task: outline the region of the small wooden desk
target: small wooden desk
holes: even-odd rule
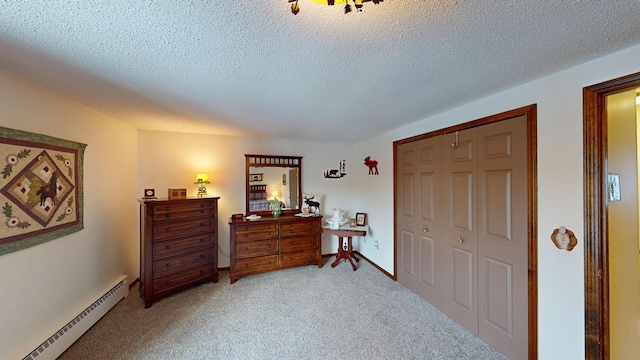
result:
[[[328,226],[322,228],[322,233],[335,235],[339,238],[338,247],[338,253],[335,260],[331,265],[333,269],[339,262],[342,259],[348,260],[351,264],[354,271],[356,271],[356,267],[352,260],[353,257],[358,263],[359,259],[352,253],[352,236],[365,236],[369,226],[347,227],[336,229],[332,229]],[[347,244],[344,244],[344,238],[347,237]]]

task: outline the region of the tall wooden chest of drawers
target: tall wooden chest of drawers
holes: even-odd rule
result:
[[[151,307],[152,303],[167,295],[206,282],[218,282],[218,253],[217,202],[220,197],[209,197],[207,198],[193,198],[173,200],[140,200],[141,235],[140,240],[140,291],[145,303],[145,308]]]
[[[308,265],[317,265],[322,268],[321,249],[321,217],[298,217],[291,215],[285,215],[277,218],[265,217],[254,220],[230,220],[230,280],[232,284],[243,276]]]

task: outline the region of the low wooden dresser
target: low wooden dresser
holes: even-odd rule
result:
[[[230,279],[231,285],[243,276],[302,266],[315,265],[322,268],[321,247],[321,217],[299,217],[292,215],[284,215],[277,218],[268,217],[252,220],[242,219],[238,220],[230,219]]]
[[[156,200],[140,199],[141,234],[140,239],[140,292],[145,302],[145,308],[151,307],[152,303],[170,294],[205,282],[218,282],[218,255],[217,202],[220,197],[195,198],[168,200],[164,199]]]

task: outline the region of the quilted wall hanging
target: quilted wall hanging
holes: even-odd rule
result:
[[[0,255],[20,250],[79,231],[83,228],[83,155],[87,145],[44,135],[0,127],[0,209]]]

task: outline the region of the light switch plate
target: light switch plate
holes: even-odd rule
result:
[[[618,174],[608,174],[608,186],[609,200],[610,202],[621,201],[620,183],[620,179]]]

